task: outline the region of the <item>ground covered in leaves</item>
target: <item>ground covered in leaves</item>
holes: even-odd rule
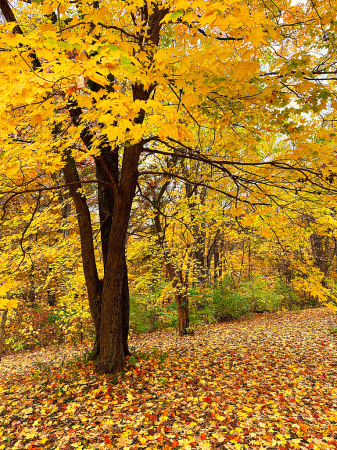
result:
[[[91,365],[85,365],[79,356],[87,349],[67,347],[57,350],[49,348],[44,351],[6,356],[0,364],[0,449],[97,449],[122,448],[131,450],[140,448],[169,449],[173,448],[194,449],[337,449],[337,360],[336,337],[328,331],[336,325],[337,319],[324,309],[290,313],[263,314],[242,322],[217,324],[199,328],[193,336],[180,338],[171,330],[133,337],[134,355],[129,360],[124,376],[118,379],[94,376]]]

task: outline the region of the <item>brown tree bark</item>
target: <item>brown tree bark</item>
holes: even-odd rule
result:
[[[101,241],[104,269],[105,271],[107,261],[109,241],[109,237],[111,232],[112,220],[114,210],[115,198],[113,189],[110,184],[110,176],[112,177],[116,186],[119,184],[118,154],[118,146],[112,150],[108,144],[102,148],[100,157],[95,159],[97,180],[104,182],[98,185],[98,200],[100,221]],[[123,275],[122,294],[121,302],[122,304],[122,326],[123,330],[122,334],[123,340],[124,355],[129,357],[130,353],[128,345],[129,321],[129,311],[130,305],[128,279],[126,258],[124,249]],[[96,339],[96,346],[99,345],[100,337]],[[97,358],[99,351],[94,356]]]
[[[214,279],[214,284],[217,285],[219,277],[219,273],[218,269],[219,263],[219,251],[218,244],[216,244],[214,248],[214,274],[213,281]]]
[[[2,313],[1,317],[0,328],[0,362],[1,360],[2,354],[4,346],[5,330],[5,326],[7,317],[8,309],[1,309],[0,312]]]
[[[54,307],[56,306],[56,296],[55,292],[52,292],[51,289],[47,289],[47,302],[49,306]]]
[[[129,349],[128,340],[129,331],[130,309],[130,297],[129,290],[128,275],[127,264],[124,250],[124,269],[122,289],[122,336],[124,356],[126,357],[132,355]]]
[[[213,256],[214,258],[214,274],[213,278],[215,281],[216,277],[215,272],[217,267],[218,259],[219,254],[218,256],[217,246],[220,235],[220,230],[218,229],[215,235],[215,236],[209,246],[207,254],[207,272],[209,276],[211,269],[211,263]]]
[[[93,234],[90,213],[85,196],[78,191],[81,187],[81,185],[74,160],[68,151],[65,156],[65,165],[63,169],[63,173],[65,181],[69,186],[69,191],[75,205],[80,236],[82,261],[88,295],[89,305],[93,321],[95,326],[96,336],[99,334],[100,328],[101,305],[102,283],[99,279],[96,265],[93,238]]]
[[[193,249],[194,247],[193,257],[196,263],[196,274],[199,284],[204,287],[207,282],[207,276],[208,272],[206,250],[206,225],[204,222],[200,224],[193,224],[192,226],[193,234],[194,238],[194,242]],[[198,202],[195,201],[198,195],[202,205],[204,203],[205,197],[205,191],[198,192],[198,186],[188,182],[185,185],[186,196],[188,204],[192,224],[195,218],[198,213],[198,209],[196,209]],[[189,172],[184,166],[184,170],[187,176]]]
[[[328,235],[324,236],[314,233],[310,237],[310,241],[313,255],[314,265],[324,274],[324,278],[327,276],[334,256],[336,252],[336,242],[335,238],[330,238]],[[322,284],[323,287],[327,287],[327,283],[325,279],[323,279]]]
[[[182,293],[176,294],[176,303],[178,307],[178,326],[179,334],[182,336],[188,334],[189,324],[189,318],[188,297],[186,292]]]
[[[165,262],[166,271],[168,275],[169,280],[173,283],[173,287],[176,291],[175,296],[175,301],[177,306],[178,318],[178,328],[180,336],[188,334],[189,322],[188,297],[187,290],[187,286],[183,279],[183,275],[181,271],[175,269],[175,268],[170,260],[169,253],[167,249],[164,244],[164,235],[160,221],[159,212],[154,219],[156,230],[157,231],[159,244],[161,245],[163,251]],[[158,203],[157,206],[158,209]]]
[[[108,251],[106,261],[103,287],[100,332],[100,351],[99,360],[96,369],[98,374],[111,373],[118,373],[123,369],[124,363],[123,324],[123,313],[122,309],[123,299],[123,285],[125,269],[125,245],[132,203],[135,193],[138,176],[138,164],[140,153],[142,148],[141,144],[136,144],[125,148],[120,184],[118,192],[114,192],[115,196],[110,235],[108,245]]]

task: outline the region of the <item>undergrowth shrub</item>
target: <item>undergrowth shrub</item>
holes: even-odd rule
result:
[[[190,305],[191,326],[203,322],[211,322],[227,320],[237,320],[248,316],[254,312],[274,311],[279,308],[283,297],[269,288],[263,278],[256,278],[250,281],[241,282],[236,285],[231,277],[227,275],[220,286],[214,285],[202,290],[200,286],[191,291],[190,296],[191,300]]]
[[[281,278],[278,278],[275,285],[274,289],[276,293],[282,296],[282,309],[291,310],[297,310],[309,308],[314,308],[321,307],[322,303],[313,295],[309,293],[305,292],[301,295],[296,292],[291,285],[286,284]],[[333,293],[333,289],[331,292]]]
[[[214,318],[217,320],[239,319],[248,316],[250,312],[249,304],[243,296],[237,291],[229,291],[226,286],[214,289],[213,294],[213,300]]]
[[[286,284],[281,278],[278,278],[275,285],[275,292],[280,295],[281,295],[282,299],[282,305],[283,309],[292,310],[298,310],[305,306],[306,301],[305,303],[304,299],[299,297],[299,296],[290,285]]]
[[[147,304],[143,301],[139,301],[139,298],[132,297],[130,300],[130,328],[138,333],[154,331],[168,327],[176,327],[178,320],[175,311],[175,305],[166,305],[165,307],[152,304]]]
[[[273,287],[269,287],[266,282],[262,277],[255,277],[252,280],[240,283],[238,287],[238,293],[242,300],[247,303],[250,312],[268,312],[275,311],[281,309],[282,301],[283,299],[281,295],[274,291]]]
[[[5,330],[5,340],[4,353],[8,353],[12,351],[16,351],[36,348],[40,346],[56,344],[56,335],[54,325],[48,322],[48,310],[35,307],[34,308],[25,306],[19,304],[16,309],[10,309],[7,320]]]
[[[14,309],[10,308],[5,328],[5,337],[4,354],[15,351],[26,350],[31,350],[52,345],[59,345],[68,342],[76,344],[82,339],[82,341],[92,341],[94,334],[93,326],[90,320],[81,320],[66,311],[64,307],[51,307],[44,305],[38,305],[31,307],[18,303],[18,307]]]
[[[278,310],[296,310],[321,306],[316,299],[311,297],[299,296],[292,287],[284,283],[282,279],[278,279],[272,284],[268,284],[263,277],[254,277],[251,281],[236,282],[228,275],[224,279],[221,285],[212,285],[205,287],[196,285],[189,289],[189,312],[191,328],[201,324],[227,320],[236,320],[247,317],[256,312],[270,312]],[[64,305],[58,305],[51,307],[44,305],[27,306],[23,304],[19,304],[17,309],[10,309],[5,330],[5,339],[4,354],[22,350],[30,350],[51,345],[60,345],[67,342],[78,343],[92,343],[94,339],[94,327],[87,311],[78,312]],[[173,296],[170,297],[169,283],[163,282],[149,292],[131,296],[130,303],[130,329],[138,333],[149,332],[170,327],[177,328],[178,323],[177,308]]]
[[[307,307],[314,307],[318,306],[315,302],[299,297],[291,286],[286,285],[280,278],[272,283],[268,282],[261,276],[255,277],[248,281],[242,281],[235,284],[232,277],[227,274],[221,285],[213,285],[205,287],[195,285],[189,289],[189,307],[190,327],[194,327],[200,324],[228,320],[236,320],[247,317],[254,313],[269,312],[280,310],[295,310]],[[167,284],[163,283],[146,295],[132,296],[130,310],[130,327],[138,333],[153,331],[169,327],[177,327],[177,308],[173,298],[166,304],[157,301],[162,298]]]
[[[190,291],[190,317],[192,326],[201,323],[211,323],[216,321],[231,320],[235,320],[247,317],[253,313],[262,312],[273,312],[279,310],[293,310],[316,307],[321,305],[314,299],[307,299],[298,295],[291,286],[285,284],[282,279],[278,279],[272,284],[268,284],[264,278],[259,276],[247,281],[240,282],[235,285],[234,281],[230,276],[226,276],[221,285],[214,285],[207,288],[196,287]]]

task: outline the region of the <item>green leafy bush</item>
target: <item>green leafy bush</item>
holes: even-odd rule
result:
[[[166,327],[173,327],[177,326],[177,317],[175,304],[171,305],[168,307],[163,307],[144,303],[144,301],[140,301],[136,298],[131,298],[130,305],[130,328],[138,333],[153,331],[158,329],[162,329]]]
[[[268,286],[265,280],[261,277],[255,277],[253,280],[245,282],[239,284],[238,291],[239,294],[242,298],[248,305],[251,312],[269,312],[278,310],[281,308],[283,297],[279,294],[273,290],[273,288]]]
[[[220,289],[222,288],[214,290],[213,296],[213,300],[215,316],[216,320],[240,319],[249,315],[250,310],[249,305],[245,298],[238,292],[228,293],[227,289]]]
[[[298,310],[303,307],[305,302],[298,295],[293,289],[291,285],[286,284],[282,279],[283,278],[278,278],[278,279],[275,285],[275,292],[282,296],[282,309],[293,310]]]
[[[205,287],[196,285],[189,289],[189,305],[190,329],[201,324],[227,320],[236,320],[246,317],[255,312],[283,310],[297,310],[319,306],[318,302],[312,297],[307,298],[298,295],[291,286],[285,284],[282,279],[278,279],[275,284],[269,285],[263,277],[255,277],[251,280],[235,284],[232,277],[226,276],[221,285],[212,285]],[[94,328],[90,318],[83,318],[76,315],[74,311],[61,305],[53,307],[44,306],[27,307],[20,304],[17,309],[11,310],[7,322],[5,332],[5,353],[16,351],[61,344],[70,340],[76,344],[83,338],[83,342],[92,342],[94,338]],[[138,333],[153,331],[170,327],[177,328],[178,324],[177,308],[174,299],[165,294],[169,283],[161,282],[145,296],[140,294],[132,296],[130,303],[130,328]]]
[[[202,323],[211,323],[216,321],[214,307],[212,300],[212,291],[209,289],[203,289],[199,286],[195,286],[189,290],[189,310],[190,324],[192,327],[198,325]]]
[[[258,312],[275,311],[282,308],[283,296],[268,285],[262,277],[257,277],[249,281],[242,282],[235,286],[232,278],[228,276],[221,286],[210,286],[208,289],[209,295],[201,294],[202,290],[200,287],[194,289],[200,294],[196,294],[192,291],[190,296],[192,301],[190,311],[191,324],[194,325],[203,322],[212,322],[222,320],[234,320],[249,316],[251,313]]]
[[[320,301],[314,296],[304,292],[304,295],[300,295],[294,291],[293,286],[286,284],[280,277],[276,282],[274,290],[277,294],[281,295],[282,299],[282,307],[278,309],[293,310],[291,311],[299,310],[307,308],[316,308],[321,306]]]

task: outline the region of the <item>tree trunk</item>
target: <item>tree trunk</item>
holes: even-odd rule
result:
[[[188,299],[186,295],[182,294],[177,294],[176,297],[176,301],[178,308],[178,324],[179,334],[182,336],[188,334],[189,322],[188,301]]]
[[[335,254],[336,248],[336,243],[334,239],[330,239],[329,235],[323,236],[314,233],[310,236],[310,240],[312,251],[315,268],[316,266],[323,273],[324,277],[322,281],[322,286],[327,288],[327,283],[326,278],[328,274],[331,264],[333,258]]]
[[[119,182],[118,159],[118,146],[113,150],[107,145],[101,149],[101,157],[95,159],[96,169],[96,175],[98,180],[107,184],[98,184],[98,200],[100,221],[101,233],[101,243],[104,268],[105,272],[108,253],[109,239],[111,231],[113,212],[114,214],[115,196],[112,187],[108,185],[111,175],[117,187]],[[123,273],[122,296],[121,300],[122,306],[122,331],[124,354],[126,356],[130,356],[130,352],[128,346],[129,320],[129,307],[130,309],[129,292],[127,265],[124,248],[123,263],[124,267],[120,273]],[[96,339],[97,350],[94,355],[94,359],[98,358],[100,337]]]
[[[251,265],[251,241],[249,236],[248,251],[248,279],[250,282],[251,278],[251,270],[252,266]]]
[[[5,336],[5,325],[7,317],[8,309],[3,309],[5,310],[0,310],[1,313],[2,311],[2,315],[0,325],[0,362],[1,360],[2,354],[4,346]]]
[[[132,204],[135,193],[138,176],[138,163],[141,147],[140,143],[125,148],[120,186],[114,198],[114,206],[106,260],[103,286],[100,331],[100,352],[96,370],[98,374],[116,374],[122,371],[124,366],[124,359],[125,343],[123,342],[128,330],[123,329],[123,324],[127,318],[127,314],[123,313],[123,302],[128,302],[128,295],[122,295],[128,293],[125,282],[126,273],[125,250],[125,245]]]
[[[215,246],[214,255],[214,276],[213,281],[214,279],[214,284],[216,285],[218,284],[219,274],[218,268],[219,264],[219,252],[218,245]]]
[[[48,306],[53,307],[57,306],[56,305],[56,296],[55,292],[53,292],[49,289],[47,289],[47,300]]]
[[[28,295],[28,299],[29,305],[30,307],[34,307],[36,302],[36,299],[35,288],[34,284],[31,284],[29,288]]]
[[[100,330],[101,310],[101,300],[103,284],[99,279],[95,259],[95,255],[93,241],[93,235],[90,212],[84,195],[78,191],[81,186],[74,159],[71,156],[70,152],[66,152],[65,157],[66,163],[63,169],[64,181],[69,184],[69,191],[75,205],[80,234],[81,246],[81,251],[83,267],[88,295],[89,305],[92,318],[94,323],[96,335],[96,340],[94,346],[94,355],[99,349],[99,343],[98,338]]]
[[[225,254],[225,248],[223,236],[222,235],[220,239],[219,252],[219,266],[218,275],[219,285],[222,286],[223,282],[223,273],[225,268],[224,264]]]
[[[123,349],[125,357],[131,355],[128,344],[129,327],[130,309],[130,303],[129,290],[128,277],[127,264],[124,250],[124,271],[122,289],[122,329]]]
[[[121,300],[122,294],[122,281],[119,275],[123,268],[123,259],[120,251],[117,248],[114,253],[115,258],[111,263],[109,273],[105,279],[102,298],[102,310],[100,331],[99,354],[99,359],[96,368],[97,374],[116,374],[122,371],[124,366],[123,326],[122,325],[122,304]]]
[[[207,254],[206,263],[207,261],[207,273],[209,281],[211,281],[211,276],[210,278],[211,270],[211,264],[213,256],[214,256],[214,260],[213,279],[215,284],[216,277],[215,273],[217,269],[218,259],[218,249],[217,251],[219,237],[220,235],[220,230],[217,230],[217,231],[213,240],[211,244],[210,242],[209,248]]]
[[[182,272],[178,272],[175,268],[170,260],[170,256],[168,251],[164,244],[164,235],[161,224],[159,214],[156,214],[154,221],[156,229],[158,236],[158,242],[162,248],[165,261],[165,265],[169,280],[172,282],[174,289],[178,289],[178,285],[180,289],[184,289],[184,293],[176,292],[175,297],[178,313],[178,327],[180,335],[184,335],[188,333],[189,322],[188,299],[187,290],[183,282],[183,276]]]

